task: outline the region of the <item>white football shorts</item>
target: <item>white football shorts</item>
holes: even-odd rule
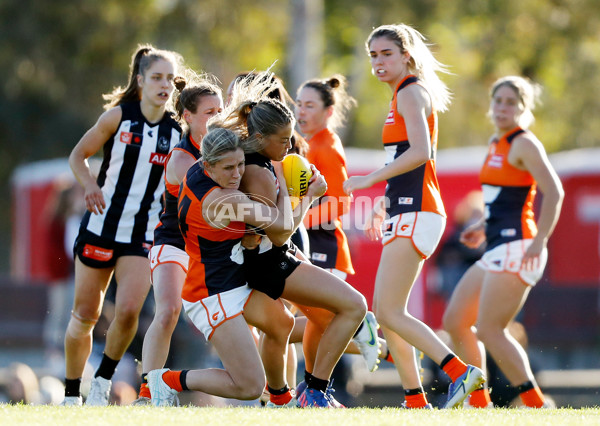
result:
[[[491,272],[507,272],[517,274],[524,283],[530,286],[534,286],[542,277],[548,258],[548,252],[546,248],[540,255],[539,261],[534,270],[528,271],[522,268],[521,264],[524,253],[534,240],[530,239],[522,239],[509,242],[498,246],[484,253],[480,260],[475,263],[485,270]]]
[[[203,333],[207,341],[211,338],[217,327],[226,321],[235,317],[243,313],[244,308],[250,297],[253,291],[247,284],[240,287],[207,297],[196,302],[189,302],[182,299],[184,310],[196,328]]]
[[[431,256],[439,243],[444,231],[446,222],[446,218],[436,213],[420,211],[400,214],[395,216],[384,222],[383,227],[383,235],[382,244],[386,245],[398,237],[405,238],[410,238],[416,251],[425,259]]]
[[[162,264],[171,263],[179,265],[187,274],[189,262],[189,257],[186,252],[174,246],[165,244],[163,245],[152,246],[152,247],[149,253],[151,272],[153,272],[156,267]]]

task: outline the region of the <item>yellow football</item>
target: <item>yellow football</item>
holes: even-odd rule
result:
[[[282,164],[283,172],[292,204],[292,208],[296,207],[302,197],[307,194],[309,180],[312,176],[312,173],[309,162],[303,157],[297,154],[289,154],[283,159]]]

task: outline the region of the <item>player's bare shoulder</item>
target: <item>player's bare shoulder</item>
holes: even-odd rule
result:
[[[102,113],[99,118],[95,126],[101,131],[110,132],[115,132],[121,120],[122,116],[122,110],[120,106],[116,106]]]
[[[530,131],[526,131],[515,137],[512,142],[508,157],[508,162],[515,167],[524,170],[528,170],[528,164],[536,163],[546,158],[545,148],[539,139]]]

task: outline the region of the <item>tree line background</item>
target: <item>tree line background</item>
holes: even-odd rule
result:
[[[346,146],[379,148],[381,127],[387,112],[390,90],[371,76],[364,43],[371,29],[382,24],[403,22],[413,26],[426,35],[438,59],[449,66],[451,74],[441,76],[455,94],[449,111],[440,117],[439,149],[486,143],[492,128],[486,117],[489,85],[498,77],[510,74],[525,75],[544,86],[543,103],[536,111],[537,121],[533,128],[549,152],[599,145],[600,122],[597,118],[600,107],[600,3],[596,0],[380,0],[376,1],[354,0],[128,0],[51,0],[0,1],[0,180],[0,197],[10,201],[10,176],[15,166],[33,161],[66,156],[102,111],[102,94],[126,82],[131,54],[140,42],[182,53],[188,67],[216,75],[225,87],[240,70],[265,69],[275,62],[274,71],[283,79],[292,95],[304,79],[342,73],[349,79],[349,91],[360,103],[349,115],[343,139]],[[10,239],[10,208],[7,202],[0,219],[0,271],[7,271]]]

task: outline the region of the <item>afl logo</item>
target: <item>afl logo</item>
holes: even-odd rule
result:
[[[161,136],[158,141],[158,149],[162,151],[167,151],[169,148],[169,141],[163,136]]]

